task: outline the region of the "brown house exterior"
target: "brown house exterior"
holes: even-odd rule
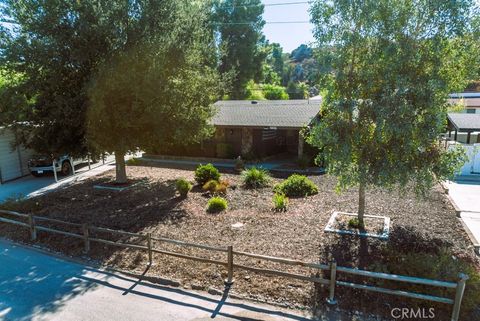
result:
[[[304,151],[304,141],[299,133],[302,128],[312,123],[318,116],[321,100],[264,100],[260,101],[240,100],[219,101],[214,104],[216,112],[210,123],[216,128],[213,137],[199,144],[181,147],[177,146],[168,150],[151,151],[154,154],[208,158],[232,159],[240,156],[245,159],[259,159],[278,154],[288,153],[294,156],[301,156]]]
[[[211,121],[216,128],[215,136],[209,143],[215,145],[215,157],[222,158],[230,158],[240,156],[247,158],[262,158],[273,155],[287,152],[299,156],[303,154],[304,142],[299,132],[303,127],[308,125],[317,117],[320,106],[320,100],[275,100],[255,101],[245,100],[239,101],[232,100],[228,101],[218,101],[215,105],[217,112]]]

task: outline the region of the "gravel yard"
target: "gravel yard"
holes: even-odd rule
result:
[[[129,190],[119,191],[95,190],[93,185],[113,179],[113,171],[34,199],[4,206],[20,211],[67,221],[142,233],[151,232],[153,236],[162,237],[217,246],[233,245],[235,250],[308,261],[326,263],[333,256],[341,266],[372,269],[384,263],[383,251],[385,246],[390,245],[404,252],[428,251],[432,248],[446,247],[453,254],[479,267],[478,261],[472,255],[473,249],[451,206],[437,185],[425,199],[418,199],[408,191],[398,192],[370,188],[367,192],[367,214],[391,217],[390,239],[386,241],[371,238],[363,239],[353,236],[341,236],[323,231],[333,211],[356,212],[357,191],[353,189],[338,195],[334,190],[335,179],[327,175],[310,177],[319,188],[319,194],[303,198],[291,198],[287,212],[273,212],[272,207],[272,188],[249,190],[242,187],[239,175],[222,174],[222,178],[231,182],[226,197],[229,203],[228,211],[217,214],[208,214],[205,209],[209,196],[196,185],[185,200],[176,195],[174,185],[177,178],[183,177],[193,182],[194,171],[138,166],[128,166],[128,177],[142,182]],[[237,270],[232,292],[248,297],[295,307],[323,306],[327,291],[308,283],[277,277],[268,277]],[[223,268],[154,254],[154,264],[146,274],[177,280],[184,286],[197,289],[222,288],[226,274]],[[90,257],[104,264],[143,273],[147,265],[146,255],[133,250],[116,248],[93,243]],[[383,296],[343,289],[338,291],[340,307],[383,314],[394,300],[387,304]],[[39,232],[39,241],[56,250],[75,256],[82,256],[83,242],[71,238]],[[260,262],[254,259],[236,259],[236,263],[310,275],[316,273],[305,268]],[[163,243],[154,243],[157,248],[225,260],[225,254],[177,247]],[[0,224],[0,234],[13,239],[28,242],[28,232],[5,224]],[[118,240],[106,234],[101,237]]]

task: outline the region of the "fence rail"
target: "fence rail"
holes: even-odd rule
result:
[[[233,246],[221,247],[187,242],[165,238],[152,237],[150,233],[142,234],[91,226],[87,224],[72,223],[54,219],[9,211],[0,210],[0,214],[8,215],[27,220],[27,222],[0,217],[0,222],[21,226],[29,229],[32,241],[37,240],[37,231],[59,234],[84,240],[84,252],[88,253],[90,249],[90,242],[96,242],[110,245],[138,250],[147,251],[150,265],[153,263],[153,253],[171,256],[183,259],[223,266],[227,268],[227,278],[224,284],[229,287],[233,285],[234,279],[234,270],[243,270],[261,274],[273,275],[321,284],[329,285],[329,295],[326,301],[330,304],[335,304],[335,290],[337,286],[357,289],[442,303],[453,305],[451,320],[455,321],[459,319],[460,308],[468,275],[460,274],[457,282],[450,282],[377,272],[337,266],[336,262],[332,261],[328,264],[315,263],[238,251],[233,251]],[[390,289],[376,286],[348,282],[337,279],[337,273],[342,273],[360,276],[368,278],[378,279],[436,287],[455,289],[455,298],[434,296],[427,294]],[[304,267],[328,272],[329,278],[322,278],[262,268],[248,266],[234,263],[234,256],[243,256],[265,261]],[[227,253],[227,261],[222,261],[163,250],[154,247],[152,242],[162,242],[184,247],[201,249],[218,252]],[[91,236],[91,232],[105,232],[118,235],[137,237],[146,241],[146,245],[131,244],[123,242],[118,242]],[[39,225],[39,220],[74,227],[81,227],[81,234],[71,232]]]

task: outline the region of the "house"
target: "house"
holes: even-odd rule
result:
[[[464,93],[458,93],[450,94],[449,97],[448,102],[453,105],[456,104],[462,104],[465,108],[464,112],[466,113],[473,114],[480,114],[480,92],[468,92]]]
[[[305,144],[300,132],[304,126],[308,126],[315,120],[319,113],[321,100],[263,100],[259,101],[243,100],[235,100],[219,101],[214,104],[216,112],[211,121],[216,133],[209,139],[204,141],[200,144],[185,146],[177,146],[165,149],[154,150],[152,154],[162,155],[199,157],[231,159],[241,156],[245,159],[258,159],[279,154],[289,154],[292,158],[302,156],[310,147]]]
[[[447,120],[447,134],[448,148],[455,148],[455,146],[461,145],[467,153],[468,159],[461,169],[460,175],[475,175],[480,174],[480,114],[453,113],[449,113]]]
[[[28,161],[32,154],[32,152],[22,147],[13,147],[13,143],[15,139],[14,133],[6,128],[0,127],[0,184],[29,174],[28,165]]]
[[[300,133],[302,128],[309,125],[317,117],[320,107],[320,100],[269,100],[255,101],[243,100],[239,101],[232,100],[228,101],[219,101],[213,105],[218,111],[211,121],[216,128],[214,140],[216,147],[216,157],[229,158],[240,155],[259,158],[282,153],[289,153],[298,157],[302,156],[304,152],[304,140]]]

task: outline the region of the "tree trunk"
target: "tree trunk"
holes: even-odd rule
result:
[[[359,225],[363,227],[364,225],[365,204],[365,185],[362,181],[359,186],[359,192],[358,211],[358,215]]]
[[[122,184],[127,183],[126,167],[125,166],[124,153],[122,152],[115,152],[116,170],[116,183],[118,184]]]

